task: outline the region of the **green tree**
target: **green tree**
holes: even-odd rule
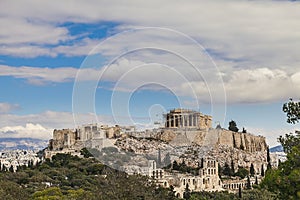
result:
[[[242,200],[274,200],[278,199],[276,194],[270,192],[270,191],[263,189],[252,189],[250,190],[244,190],[242,194],[243,194]]]
[[[166,166],[167,166],[171,164],[171,158],[169,153],[167,153],[163,161],[165,167]]]
[[[235,169],[233,160],[231,160],[231,175],[232,177],[235,173]]]
[[[161,151],[162,150],[158,149],[158,153],[157,162],[157,166],[160,167],[161,167],[162,163],[161,155]]]
[[[190,188],[189,190],[189,185],[187,182],[184,193],[183,194],[183,198],[186,199],[190,199],[191,195]]]
[[[227,162],[225,162],[222,172],[223,175],[230,176],[232,175],[232,171],[230,167]]]
[[[251,163],[250,170],[250,175],[253,177],[255,173],[255,171],[253,163]]]
[[[293,101],[292,97],[289,102],[283,104],[283,109],[282,107],[283,112],[285,112],[287,116],[287,122],[293,124],[298,123],[300,119],[300,101]]]
[[[236,171],[235,175],[238,176],[243,179],[247,176],[249,175],[249,171],[246,169],[242,167],[239,167],[237,173]]]
[[[300,153],[300,136],[299,131],[296,131],[295,134],[290,133],[285,135],[278,138],[279,141],[282,145],[284,150],[287,154],[287,159],[285,162],[281,163],[278,169],[273,169],[267,170],[265,177],[261,185],[262,187],[267,189],[272,192],[279,194],[279,199],[300,199]],[[283,110],[287,115],[287,122],[293,124],[298,123],[300,118],[300,101],[296,102],[291,99],[291,100],[283,105]]]
[[[168,200],[172,200],[175,199],[175,193],[176,193],[174,189],[174,186],[172,185],[170,185],[168,195]]]
[[[93,157],[93,153],[92,155],[88,149],[84,147],[84,149],[83,147],[80,151],[81,155],[82,155],[86,158]]]
[[[221,179],[221,176],[223,172],[221,171],[223,171],[221,166],[219,162],[218,165],[218,174]]]
[[[172,169],[175,170],[179,170],[179,166],[176,160],[174,160],[172,165]]]
[[[251,185],[250,178],[251,177],[247,176],[247,189],[251,189]]]
[[[30,194],[29,193],[28,191],[20,187],[21,186],[11,181],[7,180],[3,180],[3,179],[1,176],[0,183],[0,199],[7,200],[19,200],[28,199]]]
[[[228,128],[229,130],[234,132],[238,132],[238,130],[239,130],[235,121],[231,120],[229,123],[229,127]]]
[[[294,134],[290,133],[289,134],[285,134],[285,136],[280,136],[278,139],[278,140],[281,144],[283,147],[284,152],[288,154],[289,153],[291,153],[292,149],[292,148],[296,147],[297,149],[297,147],[300,143],[300,131],[295,131],[295,133]]]
[[[82,189],[77,189],[79,190],[70,190],[66,191],[68,192],[66,196],[65,195],[65,199],[72,200],[86,200],[93,199],[93,196],[91,192],[86,191]]]
[[[256,175],[255,180],[255,184],[258,185],[258,179]]]
[[[247,133],[247,130],[243,127],[242,133]]]
[[[62,199],[63,197],[63,195],[60,188],[56,187],[51,187],[49,188],[48,188],[42,191],[38,191],[33,194],[32,199],[35,200],[46,200],[50,199],[48,200]]]
[[[262,163],[261,168],[261,176],[264,177],[265,175],[264,165]]]
[[[269,150],[269,145],[267,148],[267,170],[272,168],[271,163],[270,153]]]

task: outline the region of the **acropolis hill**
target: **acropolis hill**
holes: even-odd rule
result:
[[[172,184],[181,197],[186,185],[186,180],[194,180],[192,187],[194,191],[206,190],[211,191],[228,189],[235,190],[246,185],[244,179],[219,180],[217,171],[218,165],[207,169],[204,174],[201,160],[205,159],[209,163],[217,163],[220,167],[224,167],[225,163],[229,164],[233,167],[235,172],[240,168],[245,168],[249,170],[251,165],[254,168],[256,179],[261,180],[261,175],[267,168],[267,145],[264,137],[254,135],[249,133],[235,132],[222,128],[219,125],[215,128],[212,127],[212,116],[206,115],[192,110],[182,109],[175,109],[164,115],[164,127],[141,131],[136,131],[135,126],[112,126],[93,124],[81,126],[74,130],[68,129],[58,130],[54,130],[52,140],[50,140],[48,148],[45,152],[45,157],[50,158],[57,153],[69,153],[80,156],[80,150],[84,147],[88,149],[96,149],[98,159],[105,164],[130,173],[140,173],[148,176],[152,176],[156,179],[158,184],[168,187]],[[162,167],[172,166],[174,162],[180,163],[198,170],[200,174],[195,176],[164,171]],[[252,177],[251,184],[255,183]]]
[[[92,124],[83,126],[73,130],[68,129],[58,130],[54,130],[53,134],[53,138],[50,142],[49,147],[49,157],[57,151],[77,151],[84,147],[91,148],[101,149],[108,146],[114,146],[126,150],[133,148],[137,151],[139,151],[138,143],[140,143],[142,138],[147,150],[147,139],[154,139],[176,148],[183,147],[194,146],[212,149],[217,149],[220,147],[226,147],[226,149],[242,150],[243,153],[249,154],[257,152],[265,152],[267,148],[265,137],[261,136],[257,136],[249,133],[234,132],[220,127],[212,128],[212,116],[206,115],[196,111],[184,109],[175,109],[164,115],[164,127],[145,131],[136,131],[134,126],[119,126],[117,125],[112,127],[105,125]],[[125,142],[130,139],[131,140],[138,140],[136,148],[133,144],[127,148]],[[159,144],[152,151],[159,149]]]

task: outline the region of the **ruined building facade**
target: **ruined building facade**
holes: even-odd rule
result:
[[[161,186],[168,188],[172,185],[173,186],[175,191],[175,195],[178,197],[183,197],[183,194],[187,186],[187,185],[191,192],[208,191],[220,191],[224,190],[222,187],[222,183],[219,177],[218,170],[218,162],[214,159],[207,158],[203,159],[203,165],[200,169],[199,171],[199,175],[196,176],[191,174],[186,174],[176,173],[174,172],[170,173],[164,172],[164,174],[163,178],[158,178],[157,181]]]
[[[125,131],[130,131],[134,130],[134,127],[125,127],[113,126],[113,127],[95,124],[89,124],[78,127],[74,130],[70,129],[54,130],[53,133],[53,138],[49,142],[48,149],[45,154],[47,158],[50,158],[57,153],[70,153],[74,155],[80,155],[79,151],[84,147],[101,149],[101,148],[112,145],[109,139],[113,138],[120,137],[121,133]]]
[[[176,128],[174,129],[183,128],[206,129],[208,129],[212,127],[212,116],[202,114],[202,113],[196,111],[185,109],[173,109],[168,113],[164,115],[165,124],[165,128]]]

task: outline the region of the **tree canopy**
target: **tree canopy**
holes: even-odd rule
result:
[[[235,121],[231,120],[229,123],[228,131],[229,130],[234,132],[238,132],[239,130]]]
[[[283,112],[285,112],[287,116],[287,122],[293,124],[298,123],[300,119],[300,101],[293,101],[292,97],[289,101],[289,102],[283,104],[283,109],[282,107]]]
[[[295,135],[291,133],[284,136],[280,136],[278,139],[282,145],[284,150],[287,154],[287,160],[279,165],[277,169],[268,169],[266,172],[265,177],[261,185],[265,188],[271,191],[279,194],[280,199],[300,199],[300,136],[299,131],[296,131]],[[293,124],[298,123],[300,118],[300,102],[296,102],[291,99],[291,100],[283,105],[283,110],[287,115],[287,122]]]
[[[76,199],[80,200],[123,199],[170,199],[169,189],[158,187],[153,181],[149,181],[149,177],[138,175],[129,175],[123,172],[115,170],[100,163],[95,158],[81,158],[67,154],[58,154],[49,159],[38,166],[30,168],[28,167],[20,170],[14,173],[9,171],[0,173],[0,199],[6,199],[10,200],[21,199],[37,199],[41,200],[46,199]]]

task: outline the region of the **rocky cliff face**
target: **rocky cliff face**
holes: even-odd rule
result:
[[[226,162],[227,164],[231,165],[231,162],[233,162],[235,171],[236,172],[239,166],[241,166],[250,170],[250,167],[252,163],[256,172],[254,173],[261,174],[261,170],[262,166],[262,164],[265,171],[267,168],[267,152],[265,151],[260,151],[252,152],[238,149],[230,147],[229,149],[227,145],[219,145],[218,148],[215,148],[208,152],[206,156],[216,158],[221,166],[224,166]]]
[[[221,145],[243,150],[250,152],[264,151],[268,148],[265,139],[265,137],[261,136],[256,136],[252,134],[246,133],[234,132],[224,129],[197,130],[188,130],[177,131],[168,129],[163,131],[157,135],[157,139],[159,139],[163,141],[168,142],[176,146],[185,146],[191,144],[196,144],[200,146],[208,146],[215,147]]]
[[[261,136],[256,136],[252,134],[246,133],[233,132],[228,130],[221,130],[218,138],[218,144],[222,145],[226,145],[230,147],[241,149],[249,152],[264,151],[268,148],[266,142],[265,137]]]

